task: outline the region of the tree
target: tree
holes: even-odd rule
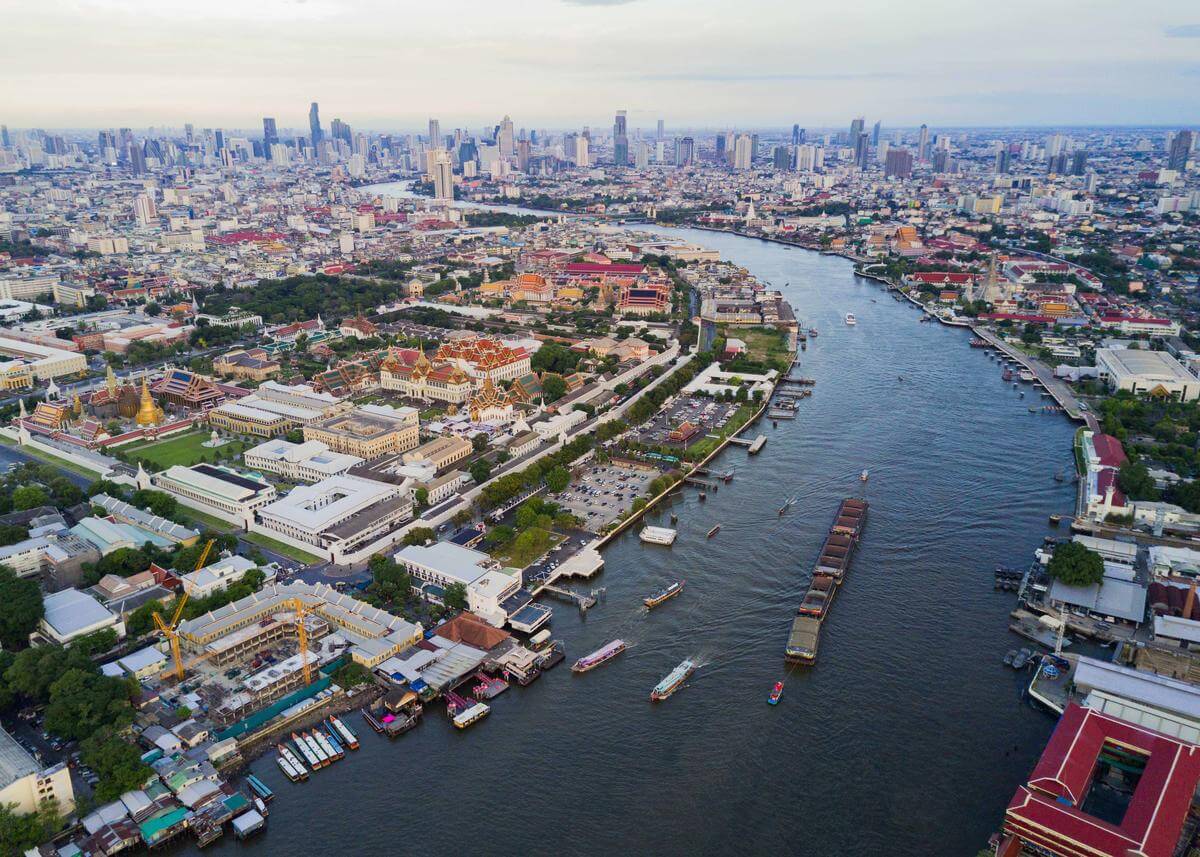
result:
[[[568,485],[570,481],[570,472],[564,467],[560,465],[552,469],[546,476],[546,485],[551,492],[557,493],[563,491]]]
[[[414,545],[423,545],[436,539],[436,535],[433,529],[429,527],[414,527],[406,532],[401,544],[409,546]]]
[[[418,487],[413,491],[414,501],[418,507],[425,507],[428,503],[428,497],[429,493],[427,488],[423,487]]]
[[[1158,491],[1146,465],[1140,462],[1126,461],[1119,469],[1117,479],[1117,485],[1128,498],[1139,500],[1154,500],[1158,498]]]
[[[80,745],[83,762],[96,773],[100,781],[94,790],[96,799],[102,802],[114,800],[125,792],[141,788],[154,773],[141,759],[141,755],[135,744],[121,737],[118,731],[110,726],[105,726],[83,740]]]
[[[47,731],[64,738],[82,740],[92,735],[105,726],[123,728],[133,723],[133,712],[130,702],[130,689],[126,681],[75,668],[68,670],[50,686],[44,724]]]
[[[146,570],[151,562],[150,557],[140,549],[134,548],[121,548],[104,556],[97,562],[93,573],[97,580],[107,574],[114,574],[121,577],[128,577]]]
[[[446,586],[443,592],[443,602],[449,608],[462,610],[467,608],[467,594],[465,585],[461,583],[455,582]]]
[[[332,678],[337,685],[345,689],[371,683],[373,679],[371,673],[367,668],[356,662],[349,661],[334,672]]]
[[[18,577],[14,571],[6,566],[0,565],[0,642],[6,650],[27,647],[30,633],[36,628],[44,614],[44,607],[40,588],[35,580]]]
[[[476,484],[481,484],[487,481],[491,474],[491,466],[487,459],[480,458],[473,461],[469,468],[469,473]]]
[[[106,628],[78,638],[70,642],[70,647],[90,657],[99,654],[107,652],[114,648],[118,641],[116,632],[111,628]]]
[[[1103,559],[1099,554],[1074,541],[1061,543],[1057,546],[1047,567],[1047,573],[1066,584],[1076,586],[1089,586],[1100,583],[1103,578],[1104,570]]]
[[[474,435],[471,440],[472,446],[475,453],[483,452],[488,447],[489,439],[486,433],[480,432]]]
[[[135,638],[145,635],[154,629],[153,613],[158,612],[163,612],[163,607],[160,601],[152,600],[141,605],[131,614],[126,622],[126,629],[129,636]]]
[[[19,814],[15,812],[16,804],[0,805],[0,854],[20,854],[49,840],[62,828],[63,820],[57,801],[49,800],[43,803],[35,813]]]
[[[13,509],[19,511],[33,509],[47,504],[50,496],[40,487],[33,485],[23,485],[13,490],[12,495]]]
[[[565,381],[561,375],[550,373],[545,373],[542,377],[542,389],[546,402],[554,402],[561,398],[567,391],[567,386]]]
[[[470,523],[473,519],[473,515],[469,509],[462,509],[454,514],[451,521],[458,526],[463,526]]]
[[[163,518],[172,519],[177,512],[178,504],[176,498],[164,492],[148,489],[142,489],[135,492],[132,497],[132,504],[148,510],[153,514]]]

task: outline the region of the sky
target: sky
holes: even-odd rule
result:
[[[270,115],[284,128],[306,128],[309,102],[319,101],[324,126],[336,116],[362,130],[416,130],[437,116],[443,130],[491,126],[508,113],[518,128],[610,127],[615,109],[627,109],[631,128],[650,128],[662,117],[668,127],[840,127],[859,115],[891,126],[1116,125],[1193,125],[1200,122],[1200,3],[1195,0],[843,0],[518,0],[186,0],[0,0],[5,33],[0,59],[0,121],[12,127],[68,128],[174,126],[253,128]]]

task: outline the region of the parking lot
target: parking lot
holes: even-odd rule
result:
[[[581,529],[595,533],[629,509],[636,498],[644,495],[650,482],[660,474],[655,470],[608,464],[589,467],[577,476],[563,493],[549,495],[547,499],[560,505],[581,520]]]
[[[592,534],[572,530],[567,532],[567,536],[564,541],[554,547],[543,557],[531,564],[523,573],[523,579],[526,587],[533,587],[548,580],[561,563],[577,552],[593,538]]]
[[[739,403],[725,403],[701,397],[680,397],[666,410],[656,415],[641,427],[637,434],[637,440],[642,443],[683,448],[702,439],[707,434],[724,428],[728,419],[736,412]],[[683,437],[672,437],[672,432],[681,427],[685,423],[690,423],[696,430]]]

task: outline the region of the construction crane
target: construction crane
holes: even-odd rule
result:
[[[313,682],[311,667],[308,660],[308,631],[305,624],[305,617],[317,609],[313,606],[306,605],[301,599],[292,599],[290,605],[295,613],[304,684],[305,688]]]
[[[178,626],[189,595],[186,584],[183,584],[183,594],[177,599],[175,610],[169,623],[165,622],[158,610],[153,613],[154,622],[159,632],[163,634],[168,640],[174,664],[174,674],[177,680],[182,681],[184,674],[184,665],[181,653],[178,630]],[[210,539],[205,545],[196,563],[194,571],[198,571],[203,567],[216,540]]]

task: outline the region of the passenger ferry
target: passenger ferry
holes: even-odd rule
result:
[[[646,526],[641,531],[639,536],[642,542],[670,546],[676,539],[677,535],[677,531],[673,529],[653,526]]]
[[[571,670],[576,673],[581,673],[589,671],[613,658],[626,650],[626,645],[623,640],[618,639],[612,641],[596,651],[577,660]]]
[[[849,326],[853,326],[857,323],[855,315],[852,313],[845,313],[845,323]]]
[[[660,605],[669,599],[678,595],[683,591],[684,585],[684,581],[678,581],[672,583],[662,591],[655,595],[644,599],[644,604],[648,609],[652,609]]]
[[[691,659],[685,659],[676,667],[652,690],[649,698],[653,701],[662,701],[673,695],[694,672],[697,666]]]

